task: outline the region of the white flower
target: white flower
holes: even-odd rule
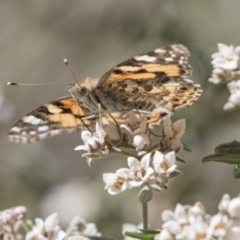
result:
[[[133,157],[128,157],[128,165],[129,167],[131,172],[132,180],[129,181],[129,187],[137,187],[150,180],[150,177],[154,172],[153,168],[149,167],[151,159],[151,153],[148,153],[142,157],[141,161]]]
[[[231,94],[229,98],[227,103],[224,106],[224,110],[230,110],[232,109],[240,106],[240,80],[236,80],[238,81],[231,81],[231,82],[227,84],[229,90]]]
[[[82,131],[81,133],[81,137],[84,143],[84,145],[81,145],[75,148],[75,150],[84,150],[90,153],[95,153],[99,151],[105,143],[105,139],[107,135],[105,131],[101,128],[99,123],[97,120],[96,127],[96,133],[94,134],[88,131]]]
[[[78,215],[79,216],[75,216],[70,223],[68,228],[66,232],[67,232],[67,236],[74,236],[78,235],[87,236],[101,236],[101,233],[98,232],[97,228],[95,223],[86,223],[85,219]]]
[[[128,124],[124,124],[120,127],[128,131],[127,132],[133,136],[133,144],[136,148],[137,151],[141,150],[149,146],[150,142],[150,132],[148,129],[148,125],[146,116],[137,117],[136,114],[132,113],[130,113],[128,117]]]
[[[228,207],[228,211],[229,215],[233,218],[238,218],[239,220],[240,216],[240,197],[236,197],[238,198],[233,198],[229,203]]]
[[[183,145],[180,140],[185,133],[185,125],[186,127],[185,119],[181,119],[172,124],[172,122],[169,116],[167,116],[164,121],[163,126],[162,133],[163,131],[163,136],[164,136],[161,141],[161,145],[163,149],[169,149],[170,151],[174,151],[178,152],[182,150],[183,149]]]
[[[174,171],[176,169],[177,165],[175,164],[176,160],[175,152],[174,151],[170,152],[165,155],[158,151],[156,151],[153,158],[153,165],[156,173],[161,176],[162,175],[168,175]]]
[[[103,179],[106,185],[105,184],[105,189],[107,189],[109,194],[114,195],[115,195],[125,190],[129,187],[129,182],[128,182],[131,177],[131,172],[129,169],[123,168],[116,171],[115,174],[111,173],[107,173],[103,174]]]
[[[122,133],[120,127],[117,123],[112,120],[105,120],[104,116],[102,120],[103,121],[107,123],[103,125],[103,131],[105,131],[105,132],[110,139],[111,140],[111,144],[115,146],[119,144],[121,142],[122,138]]]
[[[239,68],[240,59],[239,58],[239,53],[235,50],[234,46],[228,46],[224,44],[219,43],[218,46],[218,48],[219,52],[212,55],[213,61],[212,60],[212,65],[216,68],[221,68],[229,70],[235,70]]]
[[[211,237],[220,238],[220,239],[225,237],[227,233],[227,229],[229,228],[232,223],[232,220],[227,217],[226,215],[221,215],[223,214],[218,213],[211,218],[209,226],[207,236],[209,237],[206,239],[211,239]]]
[[[154,172],[153,168],[149,167],[151,159],[151,153],[144,155],[141,160],[141,161],[133,157],[128,157],[128,165],[130,169],[124,168],[120,169],[115,172],[115,174],[111,173],[109,173],[103,174],[103,179],[106,184],[105,189],[107,189],[110,194],[113,195],[117,194],[129,188],[141,186],[145,182],[149,181],[151,176]]]
[[[167,229],[163,229],[160,234],[159,234],[155,236],[155,240],[176,240],[176,239]]]
[[[224,194],[220,202],[218,207],[219,211],[220,211],[225,214],[230,216],[230,217],[235,219],[240,220],[240,196],[236,197],[231,200],[229,195],[228,194]]]
[[[219,211],[223,213],[227,213],[228,210],[228,206],[231,199],[229,195],[228,194],[224,194],[218,206]]]
[[[36,224],[33,228],[33,230],[27,233],[26,240],[60,240],[64,239],[66,234],[64,233],[66,232],[62,231],[58,225],[59,221],[57,212],[47,217],[45,221],[39,218],[36,218],[35,222]]]
[[[211,82],[215,84],[217,84],[227,82],[238,79],[240,76],[240,48],[238,47],[234,48],[234,46],[228,46],[224,44],[219,43],[218,46],[219,52],[216,53],[212,55],[213,60],[212,61],[213,68],[212,77],[208,80]]]
[[[136,148],[137,151],[141,150],[147,147],[147,145],[148,147],[150,143],[149,136],[146,135],[148,134],[142,133],[139,134],[134,136],[133,140],[133,144]]]

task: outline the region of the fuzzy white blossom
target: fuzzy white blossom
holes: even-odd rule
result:
[[[121,125],[121,128],[126,130],[133,138],[133,144],[136,148],[137,151],[141,150],[149,146],[150,142],[150,132],[148,129],[148,125],[146,116],[137,117],[134,113],[130,113],[128,117],[128,124],[125,124]]]
[[[54,213],[47,217],[45,221],[39,218],[36,218],[35,220],[35,224],[30,232],[28,232],[26,236],[26,240],[60,240],[64,239],[66,234],[65,233],[60,227],[58,224],[59,224],[59,220],[58,215],[57,213]]]
[[[151,154],[150,152],[142,157],[141,161],[133,157],[128,157],[128,165],[130,169],[131,173],[131,179],[129,182],[129,187],[136,187],[140,186],[144,183],[150,180],[151,175],[155,172],[151,166],[150,168]]]
[[[176,163],[175,165],[176,159],[175,153],[174,151],[170,152],[165,155],[158,151],[156,151],[153,158],[153,164],[155,171],[159,176],[164,175],[168,175],[172,173],[177,167]]]
[[[225,194],[219,204],[219,212],[213,216],[207,214],[204,207],[202,203],[198,202],[193,206],[183,206],[179,204],[176,207],[174,212],[168,211],[163,212],[162,218],[165,222],[162,226],[162,231],[154,238],[157,240],[201,240],[235,240],[239,239],[240,233],[240,196],[236,197],[231,200],[229,195]]]
[[[86,236],[101,236],[101,233],[99,232],[98,231],[95,223],[87,223],[81,216],[77,215],[72,219],[66,232],[66,235],[69,236],[79,236],[77,235]]]
[[[231,82],[227,84],[227,86],[229,90],[231,95],[230,96],[227,103],[223,106],[224,110],[231,110],[240,107],[240,80],[235,80],[237,81],[231,81]]]
[[[107,189],[109,194],[114,195],[115,195],[125,190],[129,187],[129,180],[131,176],[131,172],[130,169],[125,168],[121,168],[114,173],[107,173],[103,174],[103,180],[105,183],[105,189]]]
[[[220,43],[218,45],[218,52],[213,54],[212,56],[213,60],[212,61],[213,68],[212,77],[208,80],[211,82],[215,84],[226,82],[236,79],[240,78],[240,47],[228,46],[224,44]]]

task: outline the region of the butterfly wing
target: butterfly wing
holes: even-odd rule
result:
[[[101,100],[102,105],[107,109],[122,111],[127,111],[135,109],[143,113],[158,112],[160,117],[172,112],[178,108],[191,105],[200,98],[202,91],[199,84],[184,78],[191,74],[192,69],[188,62],[190,54],[188,50],[185,46],[179,44],[175,44],[162,48],[156,49],[153,51],[140,55],[119,64],[104,75],[97,84],[96,89],[97,94]]]
[[[91,116],[91,112],[87,109],[80,106],[76,99],[69,97],[65,97],[46,104],[38,108],[27,115],[20,120],[9,130],[8,135],[9,140],[14,142],[27,143],[31,143],[37,141],[60,134],[73,132],[81,129],[81,127],[85,125],[90,126],[94,123],[95,117]]]

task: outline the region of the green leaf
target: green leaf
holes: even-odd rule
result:
[[[234,171],[233,172],[234,178],[239,179],[240,177],[240,166],[239,165],[235,165],[237,166],[234,166]]]
[[[185,143],[181,143],[183,144],[183,148],[185,151],[192,152],[191,148]]]
[[[156,184],[151,184],[150,186],[153,190],[160,191],[161,193],[162,189],[159,185],[155,183]]]
[[[126,236],[139,239],[144,240],[154,240],[155,235],[159,234],[160,232],[160,230],[151,230],[135,229],[128,229],[123,232],[124,237],[125,236]]]
[[[235,140],[231,142],[218,145],[215,149],[214,152],[220,154],[235,154],[240,155],[240,142],[239,142]]]
[[[239,142],[235,140],[233,141],[228,143],[224,143],[217,146],[214,150],[215,154],[210,155],[206,156],[201,160],[203,163],[212,161],[228,163],[229,164],[240,165],[240,142]]]
[[[175,171],[169,174],[169,179],[172,178],[182,175],[182,172],[178,170],[175,170]]]
[[[145,185],[140,191],[138,195],[138,197],[139,201],[143,204],[149,202],[152,198],[153,194],[152,190],[149,186]]]
[[[222,162],[230,164],[240,165],[240,154],[236,155],[238,154],[211,154],[213,155],[209,155],[203,158],[202,159],[201,161],[202,163],[215,161],[216,162]]]

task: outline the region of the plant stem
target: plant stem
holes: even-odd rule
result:
[[[146,230],[148,229],[148,207],[147,203],[143,203],[142,205],[143,219],[143,229]]]
[[[130,156],[135,158],[138,159],[139,159],[139,156],[133,154],[129,152],[126,152],[121,149],[114,147],[113,148],[110,153],[118,154],[123,155],[129,157],[130,157]]]

